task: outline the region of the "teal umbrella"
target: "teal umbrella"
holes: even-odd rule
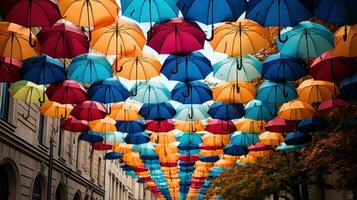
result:
[[[288,152],[286,153],[291,152],[295,152],[302,148],[305,145],[288,145],[285,143],[281,143],[276,149],[279,151]]]
[[[274,118],[277,108],[276,110],[276,105],[272,104],[269,104],[259,100],[253,99],[255,100],[252,100],[245,105],[245,117],[250,119],[257,120],[270,120]]]
[[[118,132],[120,131],[117,131],[113,132],[109,132],[103,135],[104,138],[104,142],[111,143],[124,143],[124,139],[127,134],[126,133]]]
[[[159,82],[149,81],[143,81],[136,85],[131,89],[131,92],[133,96],[131,97],[132,99],[142,103],[149,104],[157,104],[166,102],[170,101],[171,94],[168,88],[163,84]]]
[[[295,87],[291,85],[291,84],[287,82],[282,83],[278,83],[271,81],[267,80],[258,88],[257,92],[257,96],[256,99],[268,103],[277,104],[289,102],[289,101],[294,99],[297,97],[297,93]]]
[[[180,106],[177,110],[176,119],[184,121],[201,120],[203,120],[207,118],[208,116],[207,111],[208,113],[208,107],[204,105],[196,104],[192,104],[190,105],[184,105]]]
[[[230,141],[232,144],[240,146],[247,146],[252,145],[258,142],[259,142],[259,134],[253,133],[245,133],[238,131],[231,136]]]
[[[240,58],[238,57],[232,57],[224,59],[218,62],[213,65],[213,76],[221,80],[229,82],[232,81],[242,81],[246,82],[261,77],[263,67],[261,62],[258,59],[251,55],[247,55],[247,57],[243,58],[243,62],[241,67],[240,64]]]
[[[317,57],[334,47],[333,33],[328,29],[322,25],[308,21],[303,21],[294,27],[290,27],[283,30],[281,34],[282,38],[288,37],[290,39],[284,43],[277,40],[276,42],[278,46],[280,53],[283,54],[298,58],[310,58]]]
[[[154,145],[150,143],[143,143],[145,144],[134,145],[133,147],[133,151],[138,153],[142,156],[157,156],[157,154],[156,154]]]

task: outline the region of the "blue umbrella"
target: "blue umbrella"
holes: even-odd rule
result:
[[[236,21],[246,10],[248,6],[246,0],[219,0],[221,1],[213,0],[198,1],[192,0],[179,0],[177,4],[181,11],[185,19],[197,21],[206,24],[212,24],[212,34],[209,40],[213,40],[213,31],[214,27],[213,24],[220,22],[232,21]]]
[[[288,145],[285,143],[281,143],[276,149],[279,151],[287,152],[287,153],[291,152],[295,152],[302,148],[305,145]]]
[[[356,75],[349,78],[343,80],[339,90],[340,90],[340,96],[342,99],[349,100],[357,100],[357,77]]]
[[[187,133],[181,132],[183,133],[179,133],[176,138],[179,143],[180,141],[180,144],[185,144],[185,145],[189,144],[193,144],[197,145],[203,142],[202,141],[201,135],[200,135],[196,133]]]
[[[153,104],[143,104],[143,105],[140,109],[139,114],[144,118],[147,120],[159,120],[175,118],[173,117],[176,115],[176,111],[170,103],[164,102],[165,103]]]
[[[295,99],[297,96],[296,88],[289,83],[278,83],[270,81],[265,81],[258,89],[256,99],[262,101],[266,103],[277,104],[289,102],[289,101]]]
[[[180,154],[191,155],[198,154],[200,151],[200,149],[188,150],[181,150],[179,149],[178,153]]]
[[[143,132],[145,129],[145,122],[143,120],[129,121],[125,121],[120,120],[116,121],[116,127],[118,131],[128,133],[132,133]]]
[[[263,63],[263,78],[269,80],[277,82],[293,81],[297,80],[308,73],[307,65],[304,60],[300,58],[296,58],[278,53],[279,54],[274,54],[265,59]]]
[[[79,136],[79,140],[81,140],[93,143],[95,142],[99,142],[103,141],[103,134],[93,131],[89,130],[85,132],[80,134]]]
[[[312,140],[312,136],[308,133],[307,133],[300,131],[295,131],[297,132],[292,132],[288,133],[287,137],[285,139],[285,143],[288,145],[300,145],[305,144],[311,141]]]
[[[246,155],[248,152],[247,146],[242,146],[231,144],[227,145],[224,149],[223,148],[224,154],[233,156],[237,156]]]
[[[105,154],[105,158],[103,159],[110,160],[116,160],[121,158],[122,154],[117,152],[109,152]]]
[[[205,162],[215,162],[219,160],[220,159],[219,156],[211,156],[207,157],[200,157],[200,161]]]
[[[259,100],[254,99],[247,103],[245,107],[245,117],[250,119],[257,120],[270,120],[274,118],[277,108],[276,110],[276,105],[263,102]]]
[[[313,117],[311,118],[307,118],[301,121],[300,122],[298,125],[298,130],[303,132],[308,133],[322,131],[329,127],[328,121],[323,118],[319,117]]]
[[[93,83],[89,89],[88,94],[89,98],[92,100],[97,101],[103,103],[113,103],[117,102],[124,101],[128,98],[129,98],[130,94],[129,90],[118,80],[120,79],[112,78],[111,78],[101,81]]]
[[[150,139],[147,133],[145,132],[140,132],[136,133],[131,133],[126,136],[124,140],[125,140],[126,143],[131,144],[137,144],[135,145],[146,143],[150,141]]]
[[[246,18],[251,19],[265,26],[281,26],[291,26],[295,25],[300,22],[309,18],[313,16],[311,13],[300,0],[255,0],[250,4],[251,8],[247,11]],[[285,42],[289,39],[286,35],[284,39],[281,38],[279,33],[279,41]]]
[[[212,100],[212,92],[210,88],[204,83],[200,81],[193,81],[195,82],[186,83],[178,82],[180,83],[176,84],[171,93],[171,99],[178,102],[185,104],[201,104],[210,100]]]
[[[80,55],[74,58],[73,59],[68,68],[67,71],[69,79],[77,81],[83,83],[91,83],[107,79],[108,78],[112,77],[113,73],[112,68],[110,64],[107,60],[105,56],[94,54],[88,53],[90,54],[86,54]]]
[[[199,144],[200,143],[196,144],[189,144],[181,143],[178,145],[178,149],[181,150],[183,151],[181,152],[187,151],[189,153],[188,151],[194,150],[198,150],[200,149]]]
[[[211,117],[215,119],[228,120],[237,119],[242,117],[245,115],[244,106],[241,104],[228,104],[220,102],[214,102],[209,108],[208,113]]]
[[[258,142],[259,142],[259,134],[253,134],[245,133],[237,131],[231,136],[230,140],[232,144],[240,146],[246,146],[254,144]]]
[[[185,82],[190,82],[192,81],[205,79],[208,74],[212,72],[212,68],[210,60],[206,58],[203,54],[197,51],[186,55],[170,55],[164,62],[161,71],[161,73],[165,76],[170,80]]]

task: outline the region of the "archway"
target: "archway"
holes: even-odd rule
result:
[[[15,163],[10,159],[3,159],[0,163],[0,200],[17,199],[17,184],[19,181],[18,175],[18,171]]]
[[[36,176],[35,180],[34,180],[32,196],[32,200],[44,200],[46,197],[46,191],[45,178],[41,175],[37,175],[39,176]]]
[[[80,191],[77,191],[74,196],[73,200],[82,200],[81,193],[80,195]]]
[[[57,187],[55,195],[55,200],[66,200],[66,186],[65,188],[64,184],[60,183]]]

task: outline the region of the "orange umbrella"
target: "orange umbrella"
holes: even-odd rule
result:
[[[36,56],[37,54],[36,50],[37,50],[39,46],[36,46],[34,49],[29,43],[29,39],[30,29],[21,26],[13,23],[5,22],[0,22],[0,56],[3,57],[15,58],[19,60],[23,60],[30,57]],[[32,41],[36,40],[34,36],[32,36]]]
[[[178,152],[178,149],[174,144],[170,143],[168,144],[160,144],[156,145],[155,150],[156,153],[160,156],[165,156],[170,154],[174,154]]]
[[[229,155],[224,154],[221,159],[227,160],[228,161],[232,161],[236,162],[239,158],[239,156],[235,156]]]
[[[69,104],[68,105],[62,104],[52,101],[46,101],[45,103],[41,105],[40,110],[41,114],[42,114],[45,116],[53,118],[60,119],[64,118],[66,115],[66,113],[70,113],[73,108],[73,106]],[[55,126],[53,126],[53,130],[54,132],[58,132],[58,129],[59,125]],[[59,123],[59,120],[57,120],[57,123]],[[53,123],[54,125],[54,120]]]
[[[299,97],[298,99],[305,102],[310,103],[314,103],[321,102],[332,99],[334,97],[339,95],[339,93],[338,89],[333,82],[324,81],[309,79],[302,82],[297,89],[297,90]]]
[[[278,113],[278,116],[284,119],[289,120],[301,120],[307,118],[313,117],[315,114],[315,110],[310,104],[303,102],[299,100],[293,100],[282,105]]]
[[[204,131],[205,127],[202,121],[189,121],[189,122],[177,120],[175,124],[175,127],[176,129],[181,131],[190,133],[195,132]]]
[[[108,117],[103,118],[105,119],[100,119],[92,121],[89,122],[89,126],[91,130],[103,133],[112,132],[116,131],[117,130],[115,125],[116,123],[116,121]]]
[[[219,85],[213,88],[213,99],[216,101],[227,103],[240,103],[245,104],[253,99],[255,99],[256,94],[256,90],[252,84],[250,83],[240,82],[238,83],[227,83]]]
[[[273,153],[272,152],[271,150],[265,150],[263,151],[251,151],[246,155],[248,156],[252,156],[256,158],[268,157],[269,156]]]
[[[335,47],[332,51],[332,55],[336,56],[351,57],[356,57],[357,55],[357,36],[356,38],[357,32],[357,25],[352,25],[354,26],[347,26],[347,38],[345,42],[343,38],[345,34],[345,28],[344,26],[337,30],[334,37],[334,43]]]
[[[152,133],[150,136],[151,141],[152,143],[165,144],[169,143],[176,142],[176,135],[172,132],[162,132],[158,133]]]
[[[235,165],[235,161],[229,160],[222,158],[219,160],[215,163],[214,162],[214,167],[226,168],[231,167]]]
[[[241,156],[239,160],[240,163],[251,164],[257,163],[256,162],[256,157],[247,154],[246,156]]]
[[[219,150],[201,150],[199,153],[200,156],[210,157],[214,156],[218,156],[223,154],[223,150],[221,149],[217,149]]]
[[[237,130],[246,133],[260,133],[264,131],[265,130],[266,122],[261,120],[254,120],[246,118],[242,118],[235,122],[235,127],[236,125]]]
[[[205,132],[207,133],[202,137],[202,142],[204,145],[213,146],[219,146],[221,147],[229,144],[230,142],[229,137],[231,136],[227,135],[223,135],[213,134],[209,132]]]
[[[161,162],[168,162],[177,161],[179,158],[179,154],[177,153],[173,153],[175,154],[164,155],[166,156],[160,155],[159,154],[159,158]]]
[[[143,163],[140,157],[140,154],[135,152],[131,152],[127,153],[124,153],[123,158],[122,156],[123,162],[124,160],[126,164],[132,166],[142,166],[143,164]]]
[[[117,103],[111,106],[111,113],[107,116],[115,120],[133,121],[138,120],[143,118],[139,115],[139,111],[136,105],[131,103],[119,102],[121,103]]]
[[[272,146],[278,145],[284,141],[284,137],[280,134],[282,133],[272,132],[267,131],[261,134],[260,133],[259,139],[261,144]]]
[[[113,145],[113,149],[111,149],[115,152],[124,153],[128,153],[132,152],[132,149],[133,145],[124,143],[118,143],[120,144],[115,144]]]

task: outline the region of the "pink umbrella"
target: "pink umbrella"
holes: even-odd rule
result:
[[[272,146],[265,145],[260,143],[259,143],[252,145],[248,146],[248,150],[253,151],[262,151],[271,150],[273,149]]]
[[[319,115],[326,116],[333,110],[337,108],[338,109],[346,107],[348,104],[348,102],[342,99],[334,98],[336,99],[331,99],[320,103],[317,109]]]
[[[78,119],[83,120],[91,121],[105,118],[105,117],[107,113],[105,108],[101,103],[94,101],[85,101],[75,106],[73,110],[71,111],[70,115],[71,115]]]
[[[274,118],[274,119],[267,122],[267,126],[264,128],[268,131],[282,133],[290,132],[293,131],[296,127],[296,125],[295,121],[287,120],[284,119],[279,117]]]
[[[88,130],[89,129],[88,122],[88,121],[83,120],[79,120],[73,117],[69,117],[61,123],[60,127],[64,130],[72,132],[84,132]]]

